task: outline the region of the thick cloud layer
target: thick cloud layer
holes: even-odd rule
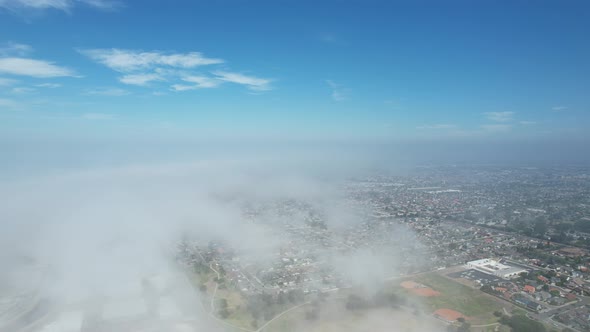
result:
[[[142,291],[137,282],[151,276],[162,276],[176,281],[175,293],[194,315],[193,320],[201,326],[216,326],[203,310],[193,310],[192,306],[200,306],[198,299],[186,298],[187,294],[198,296],[188,285],[177,282],[180,275],[171,260],[176,243],[186,234],[204,240],[222,241],[242,254],[263,262],[272,260],[275,253],[290,240],[289,236],[248,220],[243,213],[244,204],[273,202],[288,199],[306,201],[323,212],[328,228],[338,231],[361,225],[361,218],[350,208],[339,189],[343,176],[327,176],[327,162],[317,168],[294,167],[283,161],[249,159],[240,161],[214,160],[187,163],[159,164],[77,170],[50,176],[33,176],[5,183],[0,192],[1,243],[2,285],[5,290],[40,288],[40,296],[50,298],[55,306],[62,308],[74,305],[84,305],[95,298],[123,299],[135,296]],[[369,289],[394,273],[398,258],[392,255],[368,250],[344,253],[326,251],[323,259],[355,285]],[[265,222],[304,223],[300,215],[286,216],[268,215]],[[38,273],[27,272],[32,265]],[[412,238],[403,233],[398,239]]]

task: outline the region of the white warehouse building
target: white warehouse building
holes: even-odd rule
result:
[[[526,269],[519,267],[511,266],[503,264],[495,260],[491,259],[482,259],[478,260],[467,262],[467,267],[489,274],[497,276],[502,278],[507,279],[518,276],[520,274],[527,271]]]

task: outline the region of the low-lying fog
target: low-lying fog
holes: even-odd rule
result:
[[[347,228],[361,222],[361,217],[347,205],[341,186],[352,176],[363,175],[372,164],[333,155],[323,157],[317,154],[294,158],[286,155],[252,156],[245,158],[214,158],[172,163],[154,162],[140,164],[129,162],[124,165],[78,168],[33,174],[5,181],[0,190],[0,236],[1,290],[4,298],[13,300],[15,295],[34,293],[37,299],[43,299],[49,316],[74,310],[92,313],[97,302],[108,301],[111,317],[118,317],[118,305],[132,299],[140,293],[142,280],[163,280],[163,286],[176,303],[184,307],[182,320],[188,322],[177,329],[221,330],[224,326],[211,319],[199,298],[200,294],[191,287],[173,259],[177,245],[183,237],[189,236],[205,240],[222,241],[235,250],[262,262],[273,259],[272,254],[289,240],[288,236],[253,223],[244,216],[243,204],[261,204],[283,199],[300,200],[311,204],[323,214],[329,229]],[[366,250],[344,253],[326,251],[324,259],[353,284],[373,293],[385,278],[395,275],[397,255],[376,250]],[[400,228],[395,234],[384,234],[397,238],[400,246],[416,244],[412,233]],[[297,216],[278,217],[271,214],[264,217],[268,223],[300,222]],[[382,321],[371,323],[367,326],[387,325]],[[60,327],[50,327],[43,331],[58,331]],[[35,318],[30,318],[20,325],[30,324]],[[28,330],[42,329],[43,323]],[[395,330],[396,326],[387,326],[384,330]]]

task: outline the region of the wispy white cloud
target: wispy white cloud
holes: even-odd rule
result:
[[[0,8],[3,8],[13,12],[20,12],[28,10],[35,10],[35,11],[51,9],[69,12],[76,6],[80,4],[103,10],[111,10],[119,8],[123,6],[121,2],[117,1],[103,0],[0,0]]]
[[[115,115],[106,113],[86,113],[82,115],[82,118],[89,120],[111,120],[115,118]]]
[[[197,87],[202,88],[211,88],[219,86],[219,85],[223,82],[218,79],[212,78],[211,77],[192,75],[194,76],[187,76],[182,78],[182,80],[186,82],[195,83]]]
[[[203,56],[201,52],[179,53],[173,53],[169,54],[156,51],[146,52],[134,50],[118,49],[91,49],[79,50],[80,53],[114,70],[122,72],[129,72],[154,68],[163,66],[177,68],[192,68],[200,66],[224,63],[222,59],[210,58]]]
[[[519,123],[522,125],[534,125],[538,122],[532,121],[520,121]]]
[[[30,45],[12,42],[5,42],[7,43],[0,44],[0,56],[23,56],[32,53],[33,49]]]
[[[332,89],[332,93],[331,96],[334,101],[343,101],[348,99],[349,89],[344,88],[341,84],[339,84],[331,80],[326,80],[326,82],[331,89]]]
[[[505,132],[511,130],[512,126],[513,125],[507,124],[487,124],[481,126],[482,129],[487,132]]]
[[[194,85],[178,84],[174,84],[170,86],[171,90],[178,91],[178,92],[194,90],[198,89],[198,87]]]
[[[125,7],[123,2],[119,1],[105,0],[77,0],[80,2],[92,7],[103,10],[112,10],[119,9],[123,7]]]
[[[214,88],[220,86],[223,82],[222,80],[209,77],[205,76],[192,76],[187,76],[182,78],[183,82],[191,83],[193,84],[175,84],[171,86],[171,89],[175,91],[186,91],[207,88]]]
[[[511,112],[506,111],[502,112],[488,112],[484,113],[487,119],[492,121],[499,122],[509,122],[513,120],[514,112]]]
[[[72,77],[77,75],[69,68],[58,66],[48,61],[25,58],[7,57],[9,58],[0,58],[0,73],[15,75],[28,76],[41,78],[58,77],[70,76]]]
[[[456,125],[452,124],[429,124],[425,125],[422,125],[415,128],[421,130],[426,130],[431,129],[436,130],[453,129],[457,127]]]
[[[47,88],[53,89],[54,88],[58,88],[62,86],[61,84],[57,83],[43,83],[35,85],[36,87]]]
[[[0,44],[0,73],[36,77],[48,77],[75,76],[75,73],[69,68],[59,66],[50,61],[33,59],[26,56],[33,52],[33,48],[29,45],[20,43],[10,42]],[[14,84],[15,80],[4,78],[0,78],[0,85]]]
[[[68,0],[0,0],[0,7],[2,7],[13,10],[19,8],[45,9],[50,9],[66,10],[70,8],[72,1]]]
[[[11,89],[11,92],[14,94],[26,94],[31,93],[36,91],[36,89],[35,88],[27,87],[15,87]]]
[[[568,107],[566,106],[556,106],[552,107],[552,110],[555,111],[564,111],[568,109]]]
[[[125,75],[119,78],[119,81],[125,84],[132,85],[145,86],[149,84],[149,83],[153,81],[164,80],[162,79],[164,78],[157,74],[151,73],[147,73],[149,74],[131,74]]]
[[[115,71],[126,74],[118,79],[121,83],[134,85],[146,86],[155,81],[164,81],[169,82],[171,91],[184,91],[218,87],[225,83],[233,83],[243,85],[252,91],[259,92],[267,91],[272,89],[271,84],[272,80],[225,70],[213,70],[210,75],[196,75],[190,70],[202,66],[218,65],[224,63],[223,59],[206,57],[200,52],[179,53],[156,51],[143,51],[114,48],[110,49],[83,49],[77,50],[82,54],[99,63]]]
[[[117,88],[102,88],[100,89],[95,89],[86,91],[86,95],[108,96],[123,96],[128,95],[131,93],[128,91],[123,89]]]
[[[255,91],[267,91],[273,89],[270,85],[271,81],[270,79],[261,78],[242,74],[233,72],[221,71],[214,71],[213,73],[216,79],[227,82],[244,85],[249,89]]]

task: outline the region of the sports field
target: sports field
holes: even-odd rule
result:
[[[425,297],[421,297],[421,302],[432,312],[441,309],[452,309],[464,315],[470,322],[482,324],[498,321],[493,315],[493,311],[502,311],[502,306],[496,301],[480,291],[463,285],[436,273],[430,273],[413,278],[412,280],[427,286],[440,293],[439,296]]]

